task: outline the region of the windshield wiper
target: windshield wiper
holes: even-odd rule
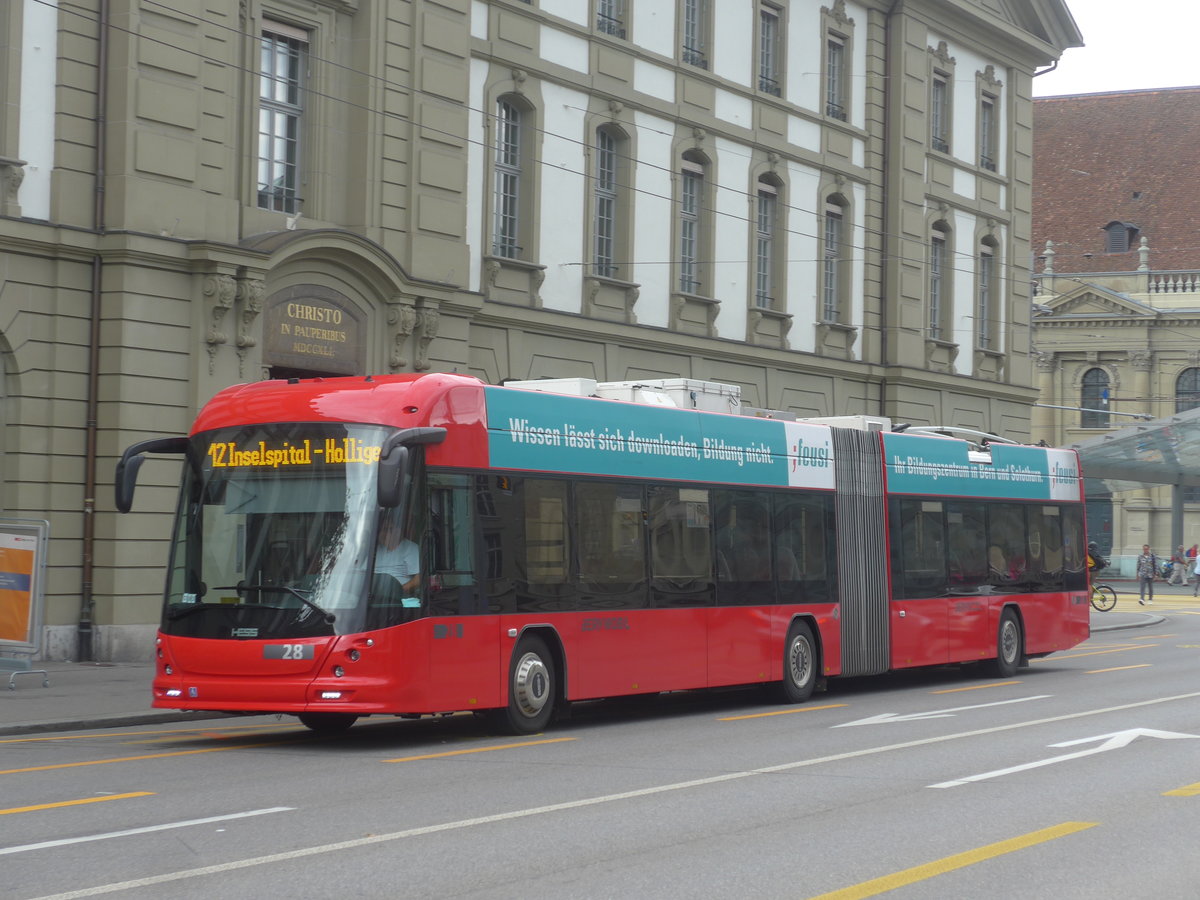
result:
[[[207,603],[201,602],[194,604],[174,603],[170,604],[166,616],[170,620],[174,621],[186,617],[199,611],[220,606],[220,604]]]
[[[241,596],[244,592],[255,591],[288,593],[294,596],[307,606],[322,616],[327,624],[333,624],[336,620],[335,614],[327,611],[308,598],[302,590],[290,586],[262,584],[249,585],[242,582],[236,585],[218,586],[213,590],[236,590]]]

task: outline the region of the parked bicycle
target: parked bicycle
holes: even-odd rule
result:
[[[1117,600],[1116,593],[1113,587],[1105,583],[1093,582],[1091,586],[1091,592],[1090,601],[1092,606],[1099,611],[1108,611],[1115,607]]]

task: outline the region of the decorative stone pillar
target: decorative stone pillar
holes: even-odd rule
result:
[[[1147,404],[1146,412],[1154,414],[1149,407],[1154,396],[1152,378],[1155,364],[1154,353],[1149,350],[1135,350],[1128,353],[1129,364],[1134,371],[1134,393],[1136,397],[1143,398]],[[1131,544],[1136,544],[1139,548],[1142,543],[1153,543],[1153,535],[1150,513],[1153,503],[1152,487],[1132,492],[1133,500],[1130,506],[1135,504],[1145,510],[1145,518],[1138,520],[1140,540],[1131,540]]]
[[[209,375],[215,374],[215,359],[221,345],[228,343],[228,336],[223,329],[223,318],[233,306],[237,292],[237,287],[234,277],[228,274],[211,274],[205,277],[203,289],[205,300],[205,315],[208,325],[205,339],[209,358]]]
[[[1043,274],[1047,275],[1051,275],[1055,274],[1054,269],[1054,261],[1056,252],[1052,241],[1047,240],[1045,248],[1042,255],[1044,260]]]
[[[418,317],[413,298],[405,297],[396,297],[388,302],[387,322],[389,326],[391,350],[389,356],[388,365],[392,372],[400,371],[409,364],[407,356],[407,344],[417,324]]]
[[[239,361],[239,377],[244,377],[246,358],[251,349],[258,346],[258,327],[256,322],[262,311],[262,302],[266,285],[262,278],[245,276],[237,279],[237,294],[236,298],[241,310],[239,329],[236,342]]]
[[[1053,446],[1061,446],[1064,436],[1062,410],[1046,407],[1034,407],[1031,424],[1034,435],[1049,442]],[[1061,370],[1060,361],[1054,354],[1034,349],[1032,355],[1036,366],[1039,397],[1044,402],[1061,395],[1056,391],[1056,374]]]
[[[438,334],[440,318],[437,302],[428,298],[422,298],[422,306],[417,310],[416,339],[416,358],[414,362],[414,368],[418,371],[427,371],[430,367],[428,351],[430,344]]]
[[[0,157],[0,215],[17,218],[21,215],[21,210],[18,200],[19,189],[23,181],[25,161],[12,158]]]

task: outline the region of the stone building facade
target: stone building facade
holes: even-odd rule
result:
[[[81,0],[68,6],[13,0],[0,14],[0,516],[49,520],[44,654],[133,660],[150,654],[177,470],[164,460],[146,463],[135,513],[118,517],[111,496],[112,465],[125,445],[152,435],[185,432],[199,405],[227,384],[270,377],[446,370],[499,379],[578,376],[610,381],[672,375],[740,384],[746,403],[808,415],[866,413],[1028,437],[1033,386],[1028,278],[1031,218],[1033,73],[1081,39],[1062,0],[407,0]]]
[[[1034,235],[1036,252],[1034,335],[1039,406],[1033,411],[1033,436],[1062,447],[1136,424],[1140,418],[1159,419],[1200,407],[1200,243],[1196,242],[1194,221],[1200,175],[1200,150],[1195,123],[1200,112],[1200,87],[1045,97],[1034,101],[1035,165]],[[1146,542],[1164,557],[1182,541],[1186,547],[1200,541],[1200,491],[1194,487],[1147,486],[1112,491],[1104,483],[1089,479],[1089,528],[1106,553],[1132,558]]]

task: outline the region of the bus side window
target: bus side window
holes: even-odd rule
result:
[[[660,607],[713,605],[712,579],[713,565],[708,491],[701,489],[666,487],[652,487],[649,492],[649,517],[653,605]]]
[[[992,585],[1010,591],[1025,581],[1027,564],[1026,553],[1027,538],[1024,507],[1015,504],[997,503],[988,506],[989,575]]]
[[[974,593],[988,583],[988,570],[986,536],[986,519],[983,505],[977,502],[946,501],[946,525],[947,531],[949,592],[954,593]]]

